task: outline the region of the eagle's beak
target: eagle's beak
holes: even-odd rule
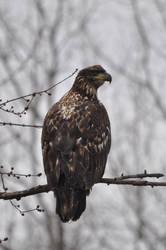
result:
[[[95,79],[103,81],[109,81],[111,84],[112,78],[112,76],[106,72],[105,73],[101,73],[94,77]]]
[[[106,73],[105,74],[104,80],[107,81],[109,81],[111,84],[112,80],[112,76],[110,74]]]

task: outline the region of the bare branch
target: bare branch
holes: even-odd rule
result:
[[[40,205],[38,205],[34,208],[33,209],[23,210],[21,209],[19,204],[15,204],[12,200],[10,200],[10,204],[23,216],[26,214],[24,213],[34,212],[35,211],[40,212],[44,212],[44,209],[42,209],[41,210]]]
[[[0,239],[0,244],[8,240],[8,237],[3,238],[5,239]]]
[[[143,178],[152,177],[159,178],[164,176],[164,174],[158,173],[153,173],[151,174],[147,173],[146,169],[143,174],[130,175],[126,175],[124,176],[123,174],[119,177],[116,178],[115,176],[114,180],[119,180],[130,179],[133,178],[131,179],[138,178]]]
[[[12,102],[16,101],[20,99],[24,99],[28,97],[32,97],[38,95],[40,95],[44,93],[50,94],[47,92],[49,91],[58,85],[70,78],[79,70],[77,69],[75,69],[75,71],[65,78],[57,83],[54,84],[50,87],[46,89],[41,91],[37,91],[26,95],[14,98],[1,103],[0,106],[4,106],[9,103]]]
[[[52,86],[46,89],[41,91],[37,91],[23,96],[18,97],[8,100],[4,102],[3,103],[1,98],[0,101],[0,108],[1,110],[21,116],[22,114],[26,114],[26,112],[29,108],[29,107],[33,100],[37,95],[41,96],[44,93],[50,95],[52,94],[49,91],[51,90],[58,85],[70,78],[79,70],[77,69],[75,69],[75,71],[65,78],[57,83],[53,84]],[[23,100],[27,103],[24,109],[20,112],[15,112],[13,106],[10,107],[10,109],[4,109],[5,106],[9,103],[14,102],[19,100]],[[29,97],[31,99],[26,99]]]
[[[42,125],[38,125],[26,124],[17,123],[5,122],[0,122],[0,126],[18,126],[22,127],[37,128],[42,128]]]
[[[144,173],[142,174],[122,176],[114,178],[103,178],[97,183],[104,183],[108,185],[112,184],[121,185],[143,186],[152,186],[150,187],[159,186],[166,186],[166,182],[160,182],[141,180],[136,180],[136,178],[141,178],[150,177],[160,178],[160,177],[164,176],[163,174],[159,173],[154,173],[148,174]],[[9,200],[15,199],[19,200],[23,197],[34,195],[39,193],[43,193],[45,192],[47,193],[56,189],[56,187],[52,187],[46,184],[47,185],[39,185],[25,190],[13,192],[0,192],[0,199]],[[134,180],[125,180],[123,179],[128,179],[130,178],[135,178]]]
[[[47,185],[39,185],[32,188],[21,191],[11,192],[0,192],[0,199],[8,200],[12,199],[16,199],[19,200],[23,197],[29,196],[40,193],[48,192],[52,190],[49,185],[45,184]]]
[[[27,177],[25,178],[30,177],[41,177],[42,175],[42,173],[32,174],[23,174],[17,173],[14,171],[14,167],[11,167],[10,171],[6,172],[5,172],[1,170],[0,171],[1,178],[5,175],[9,177],[13,177],[18,179],[22,177]],[[0,168],[3,169],[3,167],[1,164]],[[4,185],[3,179],[2,182]]]
[[[109,185],[111,184],[126,185],[141,186],[152,186],[150,187],[159,186],[166,186],[166,182],[154,182],[142,180],[123,180],[108,178],[104,178],[102,179],[101,179],[100,183],[104,183]]]
[[[7,188],[5,187],[4,178],[3,180],[3,175],[1,173],[1,180],[3,188],[3,189],[6,193]]]

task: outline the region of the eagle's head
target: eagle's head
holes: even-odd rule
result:
[[[80,71],[79,72],[74,83],[73,87],[78,91],[83,93],[83,94],[92,96],[96,95],[97,91],[97,90],[105,81],[109,81],[111,84],[112,79],[111,75],[107,73],[104,69],[104,68],[99,65],[95,65],[83,69]]]

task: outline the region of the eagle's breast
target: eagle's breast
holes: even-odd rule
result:
[[[78,114],[81,113],[81,109],[79,109],[80,105],[86,101],[87,101],[88,98],[86,96],[84,97],[82,96],[78,93],[73,91],[69,91],[66,95],[65,94],[59,102],[60,115],[61,115],[63,119],[68,120],[73,117],[74,117],[74,114]]]

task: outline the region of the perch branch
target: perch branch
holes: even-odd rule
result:
[[[152,178],[150,177],[159,178],[164,176],[164,174],[158,173],[150,173],[152,174],[146,172],[148,171],[144,170],[144,172],[145,173],[133,175],[125,175],[124,177],[123,173],[120,177],[115,177],[114,180],[120,180],[129,179],[133,178],[131,179],[138,178],[142,178],[140,179],[149,177]]]
[[[47,185],[40,185],[33,187],[32,188],[21,191],[11,192],[0,192],[0,199],[8,200],[15,199],[19,200],[23,197],[30,196],[35,194],[47,192],[51,191],[51,190],[50,186],[46,184]]]
[[[112,184],[121,185],[143,186],[152,186],[150,187],[159,186],[166,186],[166,182],[149,181],[143,180],[138,180],[138,178],[152,177],[159,178],[164,176],[163,174],[159,173],[153,173],[149,174],[145,171],[143,174],[131,175],[123,176],[122,174],[120,177],[112,178],[103,178],[97,183],[104,183],[108,185]],[[9,200],[16,199],[18,200],[22,198],[23,197],[30,196],[36,194],[52,191],[56,189],[56,188],[50,186],[46,184],[47,185],[39,185],[25,190],[13,192],[0,192],[0,199]],[[127,180],[131,178],[135,179],[133,180]]]

